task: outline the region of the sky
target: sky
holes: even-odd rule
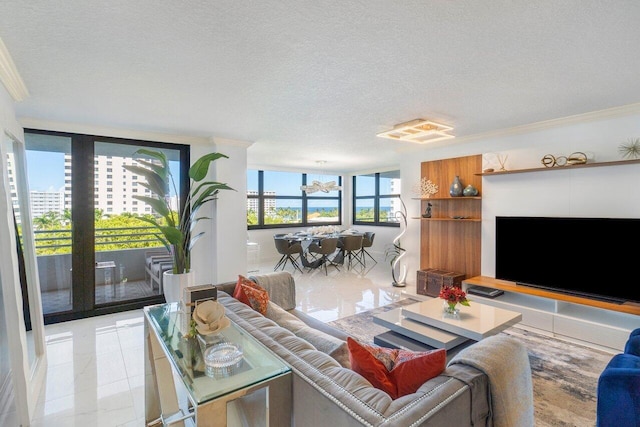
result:
[[[49,152],[26,150],[29,189],[37,191],[64,191],[64,153]]]

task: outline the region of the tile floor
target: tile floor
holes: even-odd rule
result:
[[[139,427],[144,426],[144,406],[143,319],[141,310],[126,312],[46,326],[48,365],[46,382],[40,395],[32,425],[36,427],[111,426]],[[403,298],[402,290],[412,291],[409,286],[405,289],[391,286],[390,265],[382,259],[375,265],[369,260],[366,269],[361,267],[349,270],[341,266],[339,271],[334,267],[329,267],[327,276],[322,269],[295,273],[289,264],[285,270],[292,272],[296,281],[298,308],[321,320],[328,322],[387,304]],[[274,261],[261,265],[260,274],[273,271]]]

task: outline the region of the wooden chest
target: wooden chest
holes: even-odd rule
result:
[[[433,268],[421,270],[417,270],[417,294],[434,297],[438,297],[440,291],[443,286],[452,286],[461,287],[462,280],[466,277],[464,274],[446,271]]]

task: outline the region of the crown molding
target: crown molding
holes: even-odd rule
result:
[[[635,103],[602,110],[559,118],[508,128],[482,133],[460,137],[447,141],[439,141],[432,144],[424,144],[421,146],[407,146],[399,147],[396,151],[400,153],[413,152],[427,148],[439,148],[451,146],[463,143],[493,138],[498,138],[523,134],[577,124],[584,123],[636,114],[640,113],[640,103]]]
[[[456,138],[455,143],[466,142],[489,138],[494,138],[528,133],[564,126],[595,121],[611,118],[619,117],[631,114],[640,113],[640,103],[630,104],[597,111],[548,120],[489,132],[461,137]]]
[[[1,38],[0,40],[0,80],[3,84],[13,99],[18,102],[22,101],[30,95],[12,59],[10,54]]]
[[[242,148],[249,148],[255,142],[251,141],[248,141],[231,139],[218,137],[212,137],[210,141],[216,145],[221,145],[236,146]]]

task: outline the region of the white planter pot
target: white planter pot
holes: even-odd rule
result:
[[[186,273],[174,274],[170,271],[165,271],[163,274],[163,291],[167,302],[180,302],[183,297],[183,290],[187,287],[195,285],[195,273],[193,270]]]

